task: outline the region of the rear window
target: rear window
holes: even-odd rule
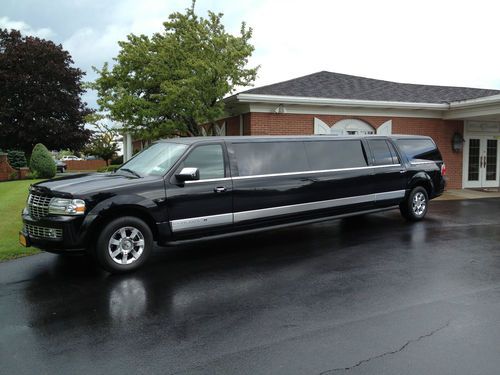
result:
[[[323,170],[349,168],[360,167],[365,167],[367,164],[362,146],[361,141],[357,140],[339,140],[337,141],[309,141],[304,143],[309,163],[312,170]]]
[[[377,139],[373,140],[369,140],[368,142],[371,149],[372,150],[374,165],[385,165],[398,164],[399,161],[395,152],[390,143],[383,139]]]
[[[439,151],[433,141],[429,139],[397,139],[396,142],[402,152],[406,154],[409,160],[420,159],[436,161],[441,161],[442,157]]]
[[[235,155],[237,159],[239,175],[246,176],[307,171],[309,168],[307,161],[303,142],[264,142],[260,143],[254,142],[249,143],[237,143],[233,144]]]

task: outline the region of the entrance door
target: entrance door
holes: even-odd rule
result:
[[[465,146],[466,175],[464,176],[465,182],[465,187],[475,188],[490,187],[499,187],[499,173],[500,175],[499,164],[500,154],[499,141],[496,137],[490,136],[471,136],[466,139]]]

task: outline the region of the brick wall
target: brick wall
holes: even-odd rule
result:
[[[100,159],[98,160],[71,160],[65,161],[63,162],[67,165],[67,169],[68,171],[75,170],[83,170],[87,171],[96,170],[102,167],[106,166],[106,162],[104,160]]]
[[[17,174],[16,177],[13,177],[13,174],[18,172],[13,168],[12,168],[8,161],[7,154],[8,153],[0,153],[0,181],[3,181],[17,178]]]
[[[442,154],[447,167],[448,183],[448,188],[462,188],[462,153],[453,152],[451,146],[451,138],[455,132],[463,133],[463,121],[451,121],[436,119],[392,117],[376,116],[350,116],[330,115],[296,114],[254,113],[246,113],[244,117],[244,135],[308,135],[314,133],[314,117],[318,118],[330,126],[341,120],[355,118],[366,122],[376,129],[386,121],[392,120],[392,133],[397,134],[410,134],[431,136],[436,142]]]

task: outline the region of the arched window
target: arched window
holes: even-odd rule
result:
[[[354,119],[347,119],[341,120],[336,123],[330,127],[325,123],[317,118],[314,118],[314,133],[317,134],[347,135],[362,135],[375,134],[376,132],[374,128],[370,125],[362,120]]]

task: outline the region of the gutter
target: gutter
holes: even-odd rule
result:
[[[237,102],[246,103],[270,103],[283,104],[306,105],[340,106],[345,107],[383,108],[419,109],[430,110],[448,110],[451,106],[447,103],[416,103],[406,102],[384,101],[363,100],[322,98],[269,95],[245,94],[238,94],[230,99],[235,98]]]

